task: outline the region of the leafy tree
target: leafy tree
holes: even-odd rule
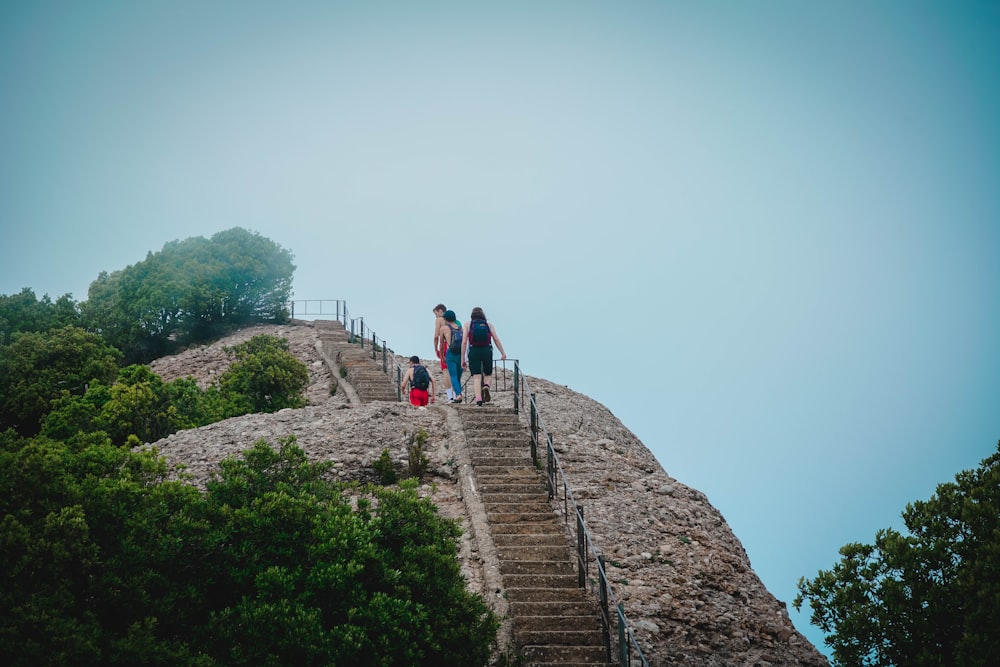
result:
[[[146,365],[131,365],[120,370],[116,382],[109,385],[94,381],[83,395],[64,394],[51,402],[51,410],[43,419],[40,432],[50,439],[73,440],[79,433],[104,432],[114,444],[125,445],[131,436],[141,442],[153,442],[180,430],[198,427],[230,417],[256,412],[271,412],[287,407],[301,407],[306,404],[301,392],[308,382],[308,372],[305,365],[289,353],[287,340],[267,335],[258,335],[243,343],[227,349],[236,360],[228,370],[220,376],[219,383],[202,391],[193,378],[180,378],[166,383]]]
[[[289,352],[287,340],[264,334],[260,334],[243,343],[226,348],[227,353],[236,360],[220,377],[219,384],[223,396],[228,403],[230,416],[255,412],[275,412],[280,409],[303,407],[306,403],[302,393],[308,383],[308,370],[304,363]]]
[[[36,298],[34,291],[25,287],[20,293],[13,295],[0,295],[0,344],[5,344],[10,342],[14,334],[22,332],[42,332],[71,325],[78,326],[80,319],[78,307],[69,294],[61,295],[54,303],[47,294],[40,299]]]
[[[940,484],[931,500],[908,504],[902,515],[908,534],[889,529],[878,531],[874,545],[853,543],[840,548],[841,560],[831,571],[820,571],[814,579],[799,581],[795,607],[808,600],[812,608],[811,622],[828,634],[826,642],[833,650],[835,664],[847,666],[886,666],[941,667],[953,665],[972,667],[994,665],[1000,652],[1000,533],[1000,443],[996,453],[983,461],[978,469],[959,473],[954,483]]]
[[[104,272],[90,285],[88,300],[81,305],[83,319],[89,328],[100,333],[111,344],[123,351],[126,363],[147,362],[184,345],[214,339],[236,328],[259,322],[282,322],[288,319],[287,305],[294,268],[291,253],[268,239],[239,227],[214,234],[210,239],[198,237],[168,243],[158,253],[149,253],[145,260],[110,274]]]
[[[42,438],[24,440],[8,429],[0,439],[0,611],[0,662],[14,666],[43,664],[160,665],[318,664],[423,665],[487,665],[498,622],[479,597],[467,592],[457,564],[456,524],[440,517],[429,500],[418,498],[414,484],[397,491],[353,489],[324,481],[327,465],[310,463],[291,437],[276,450],[261,440],[240,459],[227,459],[205,492],[174,478],[156,452],[115,447],[98,436],[75,447]]]
[[[0,424],[0,429],[12,427],[25,436],[37,433],[42,419],[50,410],[53,401],[65,394],[77,396],[86,392],[88,384],[92,382],[109,382],[115,378],[120,353],[107,345],[96,335],[73,326],[69,326],[40,333],[30,332],[18,334],[9,345],[0,346]]]

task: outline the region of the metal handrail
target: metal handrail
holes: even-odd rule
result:
[[[540,431],[546,435],[546,484],[550,500],[555,499],[556,477],[563,483],[563,511],[567,523],[571,506],[576,519],[577,552],[579,587],[585,588],[589,567],[588,550],[597,564],[599,591],[598,598],[600,605],[602,626],[609,663],[611,660],[611,632],[613,625],[617,626],[618,663],[623,667],[632,665],[630,648],[634,649],[643,667],[649,667],[635,637],[624,611],[624,604],[617,600],[604,567],[604,557],[598,553],[594,542],[590,535],[583,517],[583,508],[575,501],[567,479],[553,445],[553,434],[546,428],[536,401],[535,394],[531,392],[526,378],[521,374],[519,364],[515,363],[515,382],[519,378],[524,391],[529,397],[529,425],[531,433],[531,453],[534,464],[538,466],[538,441]],[[609,603],[616,609],[617,624],[612,624]]]
[[[618,660],[621,667],[631,667],[631,649],[634,649],[643,667],[649,667],[624,612],[624,604],[618,601],[610,584],[604,565],[604,556],[599,554],[584,520],[582,507],[575,501],[564,471],[554,448],[552,433],[546,428],[534,394],[521,370],[518,359],[495,360],[495,365],[500,365],[502,370],[494,375],[504,384],[498,391],[507,391],[507,362],[513,363],[513,387],[514,413],[519,415],[524,393],[528,396],[531,457],[534,463],[538,467],[538,439],[540,431],[546,436],[546,484],[550,501],[554,499],[557,477],[563,486],[563,514],[568,524],[570,506],[576,518],[578,584],[585,589],[589,572],[590,554],[597,564],[599,590],[598,599],[601,612],[602,631],[609,663],[612,659],[611,630],[614,625],[617,629]],[[365,325],[363,317],[355,319],[349,317],[346,302],[341,300],[324,300],[318,303],[335,302],[336,318],[349,330],[351,342],[359,342],[364,349],[366,340],[370,339],[373,359],[377,361],[380,350],[382,355],[382,370],[391,378],[389,370],[389,354],[395,360],[397,399],[403,401],[401,386],[403,371],[401,365],[387,343]],[[612,623],[609,603],[614,605],[617,623]],[[290,310],[294,319],[295,301],[290,303]],[[310,301],[304,301],[307,312]]]

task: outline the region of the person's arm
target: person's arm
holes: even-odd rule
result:
[[[435,401],[436,387],[435,381],[432,375],[428,374],[430,375],[430,385],[429,402],[433,403]]]
[[[412,379],[413,371],[412,367],[407,370],[403,377],[400,387],[401,390],[404,391],[408,382]]]
[[[504,360],[506,359],[506,354],[504,350],[503,346],[499,338],[498,338],[493,324],[489,322],[489,326],[491,333],[492,339],[501,353],[501,359]]]
[[[463,368],[468,367],[467,356],[467,352],[469,341],[469,331],[471,320],[462,325],[463,334],[461,359]]]
[[[440,344],[442,336],[441,327],[444,321],[442,317],[436,317],[435,322],[435,332],[433,342],[435,358],[440,358]]]

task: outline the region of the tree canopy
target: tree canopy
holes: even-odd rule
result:
[[[0,295],[0,345],[9,343],[15,334],[23,332],[41,332],[73,325],[79,325],[80,317],[78,306],[69,294],[61,295],[54,303],[47,294],[39,300],[32,289],[26,287],[18,294]]]
[[[23,435],[36,434],[44,416],[50,411],[52,402],[62,396],[82,396],[92,383],[108,383],[114,379],[118,371],[119,351],[109,346],[98,336],[73,326],[40,332],[18,333],[10,344],[0,346],[0,429],[13,428]]]
[[[0,563],[0,661],[11,666],[50,664],[101,665],[399,665],[487,665],[499,622],[481,598],[467,591],[457,560],[457,524],[441,517],[429,500],[418,497],[414,483],[399,489],[355,488],[324,481],[328,465],[310,463],[291,437],[275,447],[261,440],[241,456],[227,459],[205,491],[172,477],[164,461],[153,451],[115,447],[99,436],[77,447],[42,438],[24,441],[8,431],[0,437]]]
[[[849,543],[840,549],[841,561],[831,570],[821,571],[812,580],[800,579],[795,608],[808,601],[812,608],[811,622],[828,634],[826,642],[832,649],[836,666],[911,667],[985,667],[995,665],[1000,650],[1000,450],[982,462],[978,469],[960,472],[953,483],[940,484],[931,500],[909,503],[902,515],[908,534],[889,529],[878,531],[874,544]]]
[[[146,365],[132,365],[119,370],[115,383],[93,382],[82,395],[64,394],[52,402],[50,411],[42,420],[42,434],[52,438],[71,441],[78,435],[101,431],[116,445],[125,445],[132,437],[138,442],[154,442],[179,430],[198,427],[227,418],[255,412],[273,412],[288,407],[303,407],[306,403],[303,392],[308,382],[308,370],[304,363],[289,352],[287,340],[265,334],[258,334],[245,342],[225,349],[235,361],[220,375],[217,383],[202,390],[192,378],[179,378],[166,383]]]
[[[148,254],[145,260],[112,273],[102,272],[90,286],[87,301],[80,305],[86,327],[98,332],[111,344],[124,352],[125,363],[144,363],[168,353],[177,347],[220,337],[233,329],[256,323],[286,321],[294,266],[291,253],[267,238],[239,227],[217,233],[210,238],[196,237],[167,243],[160,252]]]

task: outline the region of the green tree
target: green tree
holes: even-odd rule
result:
[[[36,298],[34,291],[25,287],[20,293],[12,295],[0,295],[0,344],[5,344],[11,341],[14,334],[22,332],[44,332],[52,329],[79,325],[80,315],[78,307],[69,294],[61,295],[54,303],[47,294],[40,299]]]
[[[95,381],[107,383],[114,379],[120,353],[103,342],[100,337],[72,325],[39,333],[29,332],[16,335],[10,344],[0,346],[0,424],[0,429],[13,428],[23,435],[32,435],[38,432],[41,421],[51,409],[53,401],[65,394],[79,396],[86,392],[88,384]]]
[[[219,385],[223,396],[229,406],[229,416],[257,412],[274,412],[281,409],[303,407],[306,403],[302,393],[308,383],[308,370],[304,363],[289,352],[287,340],[264,334],[260,334],[240,344],[225,349],[234,360],[233,364],[220,376]]]
[[[834,663],[842,666],[974,667],[994,665],[1000,652],[1000,526],[1000,442],[996,453],[983,461],[978,469],[959,473],[954,483],[940,484],[931,500],[909,503],[902,515],[908,534],[889,529],[878,531],[873,545],[850,543],[839,550],[842,558],[832,570],[820,571],[813,580],[800,579],[795,608],[808,601],[812,608],[811,622],[828,634],[826,642],[833,650]]]
[[[8,430],[0,437],[0,563],[0,662],[15,667],[40,664],[149,665],[367,664],[374,665],[486,665],[498,623],[481,598],[467,591],[457,563],[456,524],[439,516],[430,501],[419,498],[413,484],[398,491],[357,489],[323,481],[329,465],[310,463],[291,437],[275,448],[261,440],[240,458],[227,459],[204,491],[175,478],[156,452],[115,447],[99,435],[73,446],[41,438],[25,440]]]
[[[268,239],[239,227],[214,234],[210,239],[197,237],[167,243],[161,251],[147,254],[145,260],[109,274],[103,271],[89,287],[88,300],[81,305],[82,318],[89,329],[99,332],[109,343],[123,351],[125,363],[144,363],[168,353],[178,347],[217,338],[236,328],[255,323],[288,321],[287,305],[294,268],[291,253]]]

